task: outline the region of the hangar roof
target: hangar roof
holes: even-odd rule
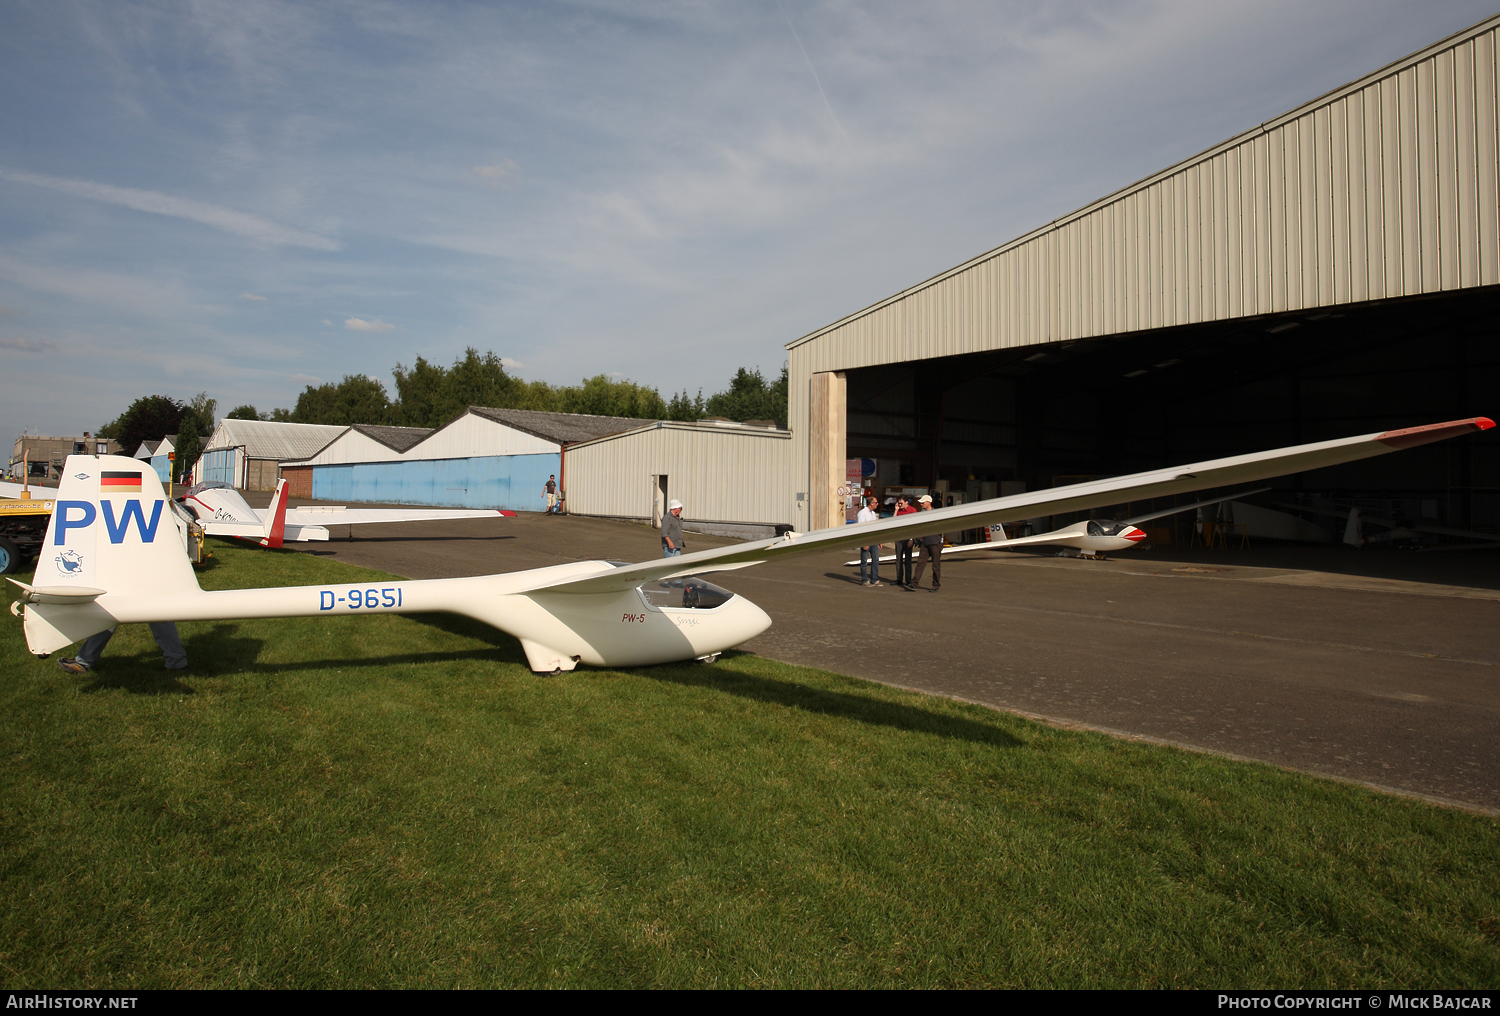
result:
[[[547,440],[570,444],[615,434],[654,424],[659,421],[643,419],[511,409],[504,409],[470,406],[470,413],[508,426]]]
[[[272,459],[280,461],[309,457],[324,447],[346,430],[345,426],[289,423],[251,420],[223,419],[218,425],[204,448],[205,452],[223,448],[244,447],[246,459]]]
[[[368,436],[374,440],[397,452],[404,452],[434,432],[434,428],[425,428],[382,425],[354,425],[352,429]]]

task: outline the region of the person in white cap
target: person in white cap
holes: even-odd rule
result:
[[[683,506],[679,500],[673,499],[668,502],[668,514],[663,517],[661,524],[661,536],[664,558],[679,556],[684,548],[683,532],[681,518]]]
[[[933,583],[930,591],[935,592],[940,589],[940,571],[943,536],[940,532],[919,538],[921,555],[916,561],[914,574],[909,584],[905,588],[909,591],[915,591],[919,588],[924,569],[930,561],[932,567]],[[928,495],[922,495],[918,500],[921,511],[933,511],[933,499]]]

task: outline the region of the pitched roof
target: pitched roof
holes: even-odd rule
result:
[[[403,452],[412,447],[435,430],[431,428],[426,428],[380,425],[354,425],[351,429],[359,432],[395,451]]]
[[[544,439],[569,444],[619,433],[655,423],[655,420],[630,418],[470,406],[468,412]]]
[[[289,423],[252,420],[224,419],[219,424],[205,446],[204,451],[243,446],[246,458],[283,460],[307,458],[319,451],[346,430],[345,426]]]

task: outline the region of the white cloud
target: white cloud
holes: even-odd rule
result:
[[[351,317],[344,322],[345,328],[352,331],[369,332],[386,332],[394,330],[395,326],[379,319],[368,321],[355,317]]]
[[[373,375],[367,375],[366,376],[367,380],[377,384],[381,383],[379,378]]]
[[[285,226],[225,207],[150,191],[118,187],[91,181],[75,180],[0,168],[0,178],[147,212],[186,219],[266,243],[333,251],[341,249],[343,245],[326,237]]]
[[[39,340],[17,337],[0,336],[0,349],[7,349],[28,352],[39,352],[56,348],[55,343],[49,340]]]
[[[520,369],[524,368],[524,364],[518,361],[508,357],[501,357],[500,362],[502,366],[511,368]]]
[[[473,172],[489,181],[497,181],[518,172],[519,167],[513,160],[505,159],[493,164],[473,167]]]
[[[333,322],[328,319],[323,319],[322,324],[329,327],[333,327]]]
[[[263,295],[259,295],[247,292],[244,292],[239,295],[239,299],[250,301],[266,301],[267,297]]]
[[[322,383],[319,378],[309,375],[300,373],[289,376],[286,380],[291,383],[317,385]]]

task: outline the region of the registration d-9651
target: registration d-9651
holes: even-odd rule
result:
[[[350,588],[345,591],[333,590],[321,590],[319,594],[319,610],[330,611],[341,605],[352,609],[393,608],[402,606],[402,589],[398,587],[368,587],[366,588]]]

